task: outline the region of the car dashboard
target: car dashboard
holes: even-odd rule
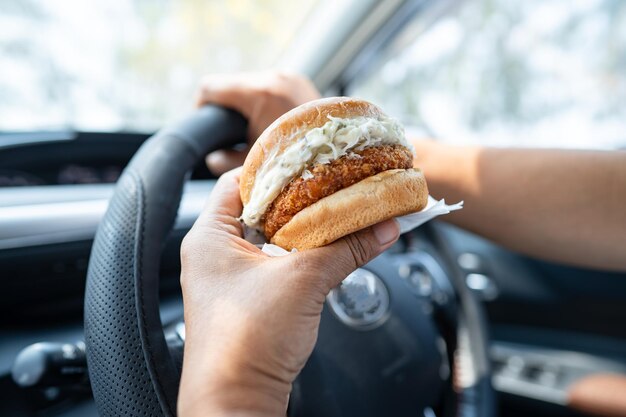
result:
[[[114,189],[113,183],[147,135],[78,133],[65,135],[39,136],[38,140],[0,141],[0,286],[0,311],[5,318],[0,326],[0,414],[16,416],[52,416],[97,415],[88,389],[68,394],[55,389],[29,390],[19,388],[11,379],[12,364],[19,351],[35,342],[75,343],[82,340],[82,309],[86,274],[93,237]],[[609,374],[626,379],[626,278],[623,274],[587,270],[548,263],[518,255],[477,236],[437,220],[430,224],[445,241],[445,255],[424,230],[419,229],[404,238],[393,250],[403,250],[408,238],[419,251],[429,254],[446,272],[453,264],[485,307],[490,327],[494,386],[499,393],[501,416],[574,414],[571,393],[573,387],[590,377]],[[163,251],[161,266],[162,322],[167,325],[181,319],[182,313],[179,284],[179,248],[181,240],[194,221],[210,193],[214,182],[206,168],[199,166],[186,186],[175,226]]]

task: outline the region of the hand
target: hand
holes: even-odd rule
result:
[[[184,360],[178,405],[180,417],[206,415],[284,416],[292,383],[310,355],[316,341],[321,312],[326,295],[350,273],[391,246],[398,238],[399,228],[393,219],[341,239],[325,247],[294,253],[281,257],[270,257],[243,239],[240,223],[236,219],[243,210],[238,189],[239,170],[222,175],[214,188],[209,203],[184,240],[181,249],[181,283],[183,292],[186,333]]]
[[[215,74],[203,77],[196,101],[198,107],[207,104],[214,104],[231,108],[241,113],[248,121],[248,144],[252,145],[257,138],[272,122],[283,114],[295,107],[306,102],[319,98],[320,94],[310,80],[300,75],[272,72],[261,73]],[[222,150],[213,152],[207,156],[207,165],[212,172],[219,174],[242,165],[249,148],[240,151],[234,150]]]

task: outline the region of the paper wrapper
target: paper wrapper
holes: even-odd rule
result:
[[[450,205],[446,204],[444,199],[438,201],[429,195],[427,204],[425,208],[418,212],[396,218],[400,228],[400,233],[406,233],[420,226],[426,222],[441,215],[447,214],[453,211],[460,210],[463,206],[463,201]],[[271,256],[281,256],[288,255],[290,252],[277,245],[266,243],[265,239],[261,233],[250,229],[244,228],[245,239],[261,247],[263,252]]]

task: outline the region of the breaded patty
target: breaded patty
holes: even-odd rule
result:
[[[413,164],[411,151],[402,145],[384,145],[369,148],[346,155],[327,164],[318,164],[309,169],[313,177],[305,179],[300,176],[289,183],[272,203],[265,214],[265,234],[269,240],[282,226],[288,222],[300,211],[321,199],[371,176],[392,169],[407,169],[412,168]]]

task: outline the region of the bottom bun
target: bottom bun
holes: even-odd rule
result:
[[[318,201],[299,212],[272,237],[271,242],[288,250],[295,248],[301,250],[324,246],[342,237],[367,227],[391,218],[419,211],[426,206],[428,198],[428,189],[422,172],[417,169],[396,169],[386,171],[365,179]]]

